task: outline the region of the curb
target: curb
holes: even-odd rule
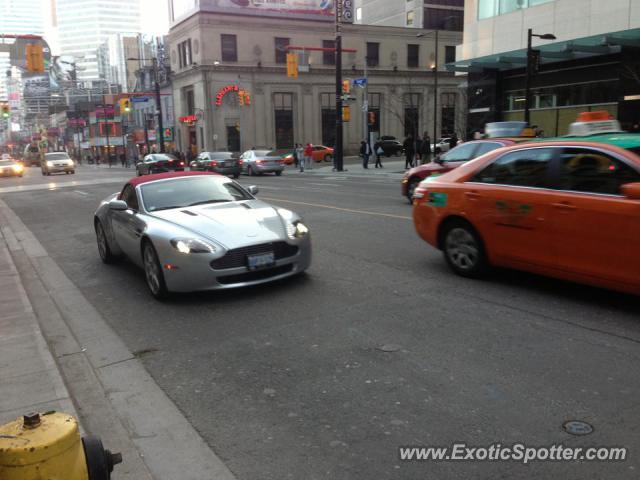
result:
[[[235,476],[207,445],[193,427],[161,389],[102,317],[69,279],[13,211],[0,199],[0,215],[7,219],[2,228],[17,270],[27,291],[43,334],[56,361],[77,408],[80,422],[87,431],[102,438],[108,449],[123,452],[123,464],[115,468],[113,479],[142,480],[146,479],[171,480],[235,480]]]

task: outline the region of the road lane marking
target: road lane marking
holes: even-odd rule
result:
[[[367,215],[378,216],[407,220],[412,220],[412,217],[398,215],[379,212],[368,211],[364,210],[351,209],[322,204],[318,204],[303,202],[293,201],[282,199],[273,198],[265,197],[261,197],[261,199],[268,200],[274,202],[278,202],[289,203],[299,205],[323,208],[352,213],[365,214]]]
[[[97,185],[115,183],[125,184],[124,183],[131,178],[128,176],[125,178],[111,177],[102,179],[82,180],[67,182],[52,182],[41,184],[17,185],[16,186],[0,188],[0,193],[14,193],[43,190],[50,190],[52,191],[64,188],[85,186],[90,185]]]
[[[73,192],[79,195],[86,196],[90,196],[90,194],[86,192],[78,190],[74,190]]]
[[[341,187],[342,185],[326,183],[309,183],[310,185],[323,186],[337,187]]]

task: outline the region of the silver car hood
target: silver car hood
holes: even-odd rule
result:
[[[149,214],[153,217],[167,221],[214,241],[229,249],[252,244],[264,243],[286,239],[286,233],[283,220],[274,207],[258,200],[249,201],[203,205],[156,212]]]

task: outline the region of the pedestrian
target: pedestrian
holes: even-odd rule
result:
[[[421,153],[422,163],[428,163],[430,162],[431,152],[431,140],[428,134],[428,133],[425,132],[423,136],[422,143],[422,149]]]
[[[383,168],[382,164],[381,159],[384,154],[384,150],[382,147],[382,143],[378,140],[374,145],[374,149],[376,161],[375,164],[375,168]]]
[[[415,164],[418,165],[422,163],[422,139],[416,134],[417,137],[415,143]]]
[[[414,164],[414,157],[415,153],[414,148],[414,142],[412,137],[409,133],[403,143],[405,154],[405,169],[413,168]]]
[[[362,164],[364,169],[368,169],[368,166],[369,158],[371,154],[371,148],[368,142],[362,140],[360,150],[360,154],[362,157]]]
[[[297,142],[294,146],[293,153],[293,155],[292,153],[295,168],[298,168],[299,164],[298,151],[298,146]]]
[[[451,135],[451,136],[449,140],[449,145],[450,149],[452,149],[456,147],[459,141],[457,136],[455,132]]]
[[[121,165],[123,168],[127,166],[127,158],[125,153],[124,152],[120,154],[120,159]]]
[[[305,160],[304,153],[304,149],[302,144],[297,145],[296,151],[298,160],[298,161],[300,172],[304,172],[304,166]]]
[[[305,164],[306,168],[311,169],[313,168],[312,163],[313,147],[311,143],[308,143],[305,148],[304,151],[304,156]]]

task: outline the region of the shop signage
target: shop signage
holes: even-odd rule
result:
[[[164,131],[164,139],[165,141],[172,142],[173,140],[173,128],[165,128]]]
[[[216,100],[215,104],[218,108],[222,106],[222,102],[224,98],[228,93],[232,92],[236,92],[239,97],[239,102],[241,106],[251,106],[251,97],[249,93],[245,90],[239,88],[239,86],[230,84],[226,86],[219,90],[216,96]]]
[[[187,116],[179,117],[179,121],[182,123],[187,124],[193,124],[197,123],[198,119],[199,118],[195,115],[189,115]]]

